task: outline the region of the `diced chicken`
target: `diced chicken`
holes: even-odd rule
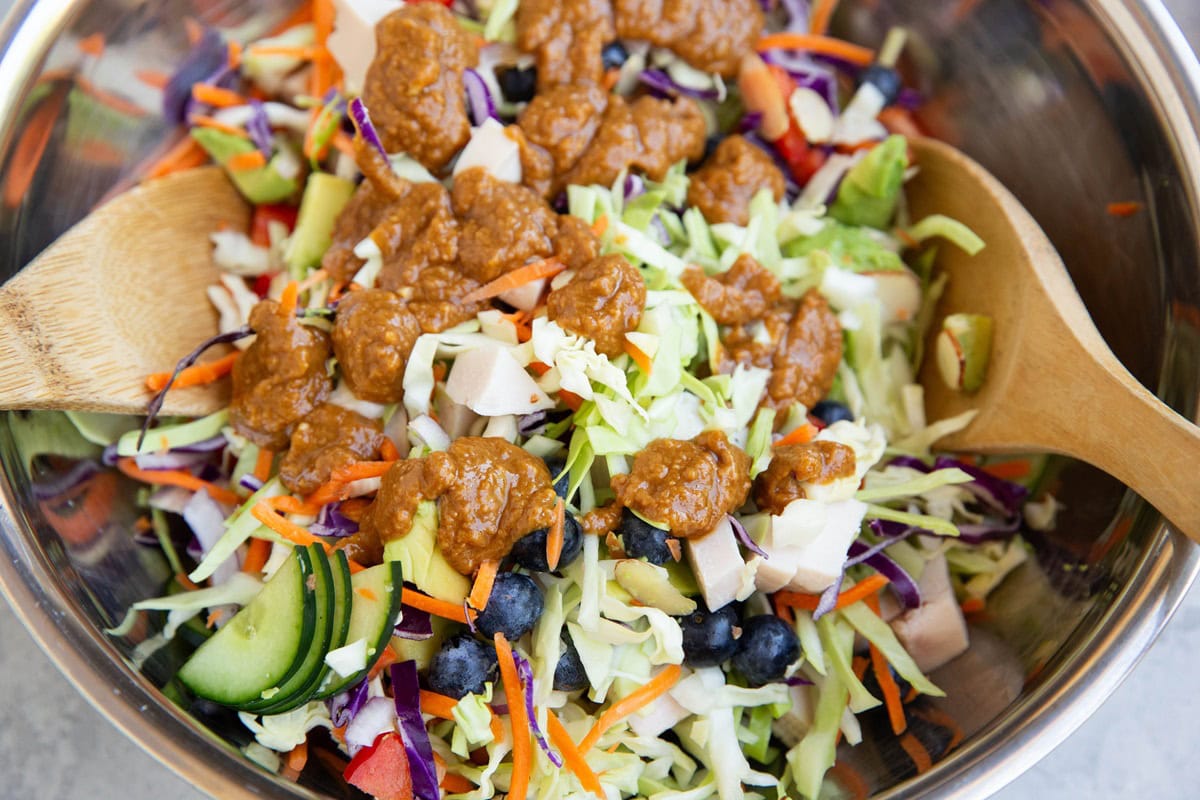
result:
[[[736,600],[743,600],[754,591],[753,568],[743,561],[737,540],[729,521],[726,517],[709,533],[704,536],[686,540],[687,557],[707,606],[709,610],[714,611]]]
[[[499,299],[519,310],[532,311],[538,306],[549,279],[541,278],[526,283],[514,289],[509,290],[500,294]]]
[[[520,184],[522,180],[522,170],[519,144],[507,134],[506,126],[494,119],[489,118],[481,125],[472,130],[470,139],[458,158],[453,171],[455,176],[468,169],[475,167],[482,167],[497,180]]]
[[[328,39],[328,49],[342,70],[346,91],[355,96],[361,92],[369,68],[375,56],[376,48],[375,26],[383,18],[404,5],[403,0],[334,0],[335,14],[334,28]]]
[[[922,606],[905,612],[892,621],[891,625],[899,640],[923,672],[927,673],[945,664],[965,652],[969,643],[966,622],[954,594],[945,557],[939,555],[927,563],[918,583],[922,597]]]
[[[689,716],[690,712],[676,701],[670,694],[663,694],[658,697],[642,710],[633,714],[628,721],[635,734],[641,737],[650,737],[655,738],[670,729]]]
[[[451,440],[470,434],[480,416],[466,406],[453,401],[444,391],[440,391],[435,395],[434,404],[438,420]]]
[[[512,443],[516,441],[518,434],[517,420],[515,416],[509,415],[490,417],[481,436],[485,437],[500,438]]]
[[[446,392],[452,400],[466,406],[481,416],[519,415],[531,413],[536,410],[553,408],[554,404],[507,349],[499,347],[483,347],[464,352],[456,358],[446,384]]]
[[[772,730],[775,736],[789,748],[794,747],[805,735],[812,724],[814,709],[814,705],[812,699],[813,687],[804,685],[790,687],[791,708],[772,723]]]
[[[907,322],[913,320],[920,307],[922,296],[920,282],[916,275],[907,269],[863,273],[875,279],[876,292],[883,309],[882,319],[884,323]]]
[[[797,572],[789,584],[790,589],[814,594],[822,592],[841,576],[842,570],[850,545],[857,536],[867,509],[865,504],[855,500],[847,500],[826,505],[826,516],[823,529],[811,543],[801,548]]]

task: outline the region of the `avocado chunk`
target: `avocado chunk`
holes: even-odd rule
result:
[[[298,191],[298,182],[294,179],[285,178],[278,170],[279,155],[275,155],[265,166],[247,170],[231,170],[226,168],[227,173],[239,191],[251,202],[256,204],[277,203],[292,197]],[[196,128],[191,131],[192,136],[214,160],[223,166],[235,156],[253,151],[256,147],[248,140],[226,132],[209,128]]]
[[[306,269],[317,265],[331,244],[333,229],[337,218],[355,190],[355,182],[325,173],[316,172],[311,174],[305,188],[299,211],[297,224],[285,254],[285,260],[293,277],[301,278]]]
[[[416,585],[419,590],[435,598],[457,604],[462,603],[470,589],[470,581],[447,563],[437,544],[438,513],[435,501],[423,501],[419,506],[413,520],[413,525],[408,535],[386,542],[384,549],[384,560],[401,562],[405,579]]]

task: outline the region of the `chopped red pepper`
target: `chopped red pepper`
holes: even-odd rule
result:
[[[265,299],[269,293],[272,280],[275,273],[269,273],[257,276],[254,280],[252,288],[255,294],[261,299]]]
[[[289,232],[293,230],[297,221],[298,209],[294,206],[279,204],[263,204],[255,207],[251,229],[250,238],[254,244],[265,247],[270,245],[269,228],[269,223],[273,221],[280,222],[287,226]]]
[[[821,150],[811,146],[793,118],[788,131],[773,144],[783,160],[787,163],[794,179],[803,187],[826,161],[826,154]]]
[[[402,740],[397,733],[389,732],[380,735],[371,746],[362,750],[353,758],[344,771],[344,777],[346,781],[377,800],[414,800],[409,764]]]

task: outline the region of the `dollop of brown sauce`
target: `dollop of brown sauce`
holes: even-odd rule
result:
[[[736,325],[723,336],[724,355],[720,371],[731,372],[739,364],[772,370],[763,404],[781,411],[798,402],[810,408],[831,390],[842,355],[842,331],[837,318],[822,295],[810,289],[799,301],[780,302],[763,316],[761,322],[765,326],[768,342],[758,342],[751,325]]]
[[[474,38],[459,25],[450,11],[439,3],[410,3],[386,17],[376,26],[377,54],[368,71],[364,86],[363,97],[384,146],[389,153],[406,153],[433,172],[439,172],[466,143],[470,135],[470,126],[465,103],[462,70],[477,65],[478,55]]]
[[[459,241],[459,256],[462,273],[481,283],[491,281],[514,268],[551,255],[554,249],[553,238],[558,230],[558,215],[534,192],[523,186],[496,179],[481,166],[463,171],[455,177],[453,189],[453,206],[461,221]]]
[[[705,431],[691,440],[657,439],[636,455],[629,474],[613,476],[611,482],[618,506],[627,507],[646,519],[668,527],[673,535],[680,538],[701,537],[712,531],[724,516],[744,504],[751,486],[749,475],[750,459],[742,450],[731,443],[722,431]],[[603,521],[598,519],[589,524],[594,527]]]
[[[854,476],[856,467],[856,458],[853,449],[840,443],[822,440],[817,440],[805,444],[787,445],[775,449],[769,467],[755,478],[754,485],[754,499],[760,509],[778,515],[794,500],[804,498],[805,494],[802,483],[829,483],[837,479]]]
[[[447,451],[432,453],[424,458],[400,460],[384,475],[378,496],[363,516],[359,533],[347,539],[344,545],[348,556],[363,563],[379,563],[384,543],[408,534],[419,502],[437,499],[439,512],[438,545],[450,566],[466,576],[472,574],[483,561],[504,558],[519,538],[552,524],[556,499],[549,472],[543,461],[504,440],[495,438],[463,437],[453,441]]]
[[[747,324],[760,318],[779,301],[781,290],[780,282],[772,273],[764,268],[750,255],[742,254],[728,271],[708,277],[703,270],[694,266],[687,268],[681,276],[682,283],[699,303],[719,324],[728,325]]]
[[[610,96],[595,84],[578,85],[570,84],[544,89],[535,96],[520,115],[517,128],[523,135],[516,139],[520,145],[524,183],[545,198],[562,190],[564,177],[582,157],[596,135]]]
[[[578,271],[568,284],[551,292],[547,299],[547,314],[550,319],[557,322],[567,331],[594,340],[597,352],[614,358],[624,351],[625,333],[636,329],[641,319],[646,300],[646,287],[641,273],[619,254],[610,254],[594,260]]]
[[[329,337],[321,330],[304,324],[293,315],[282,315],[278,302],[266,300],[255,305],[249,317],[249,324],[256,334],[255,342],[234,362],[232,374],[232,399],[230,405],[230,421],[235,432],[257,445],[272,450],[279,450],[286,446],[298,422],[326,399],[333,387],[326,369],[326,362],[331,353]]]
[[[334,469],[359,461],[374,459],[383,443],[382,423],[340,406],[325,402],[302,419],[291,436],[290,446],[280,464],[279,478],[289,490],[300,495],[310,494],[329,479]]]
[[[603,76],[602,50],[605,45],[617,38],[609,0],[524,0],[518,6],[516,19],[517,43],[522,50],[536,54],[540,90],[563,84],[599,84]]]
[[[410,307],[424,333],[437,333],[473,318],[487,306],[483,302],[469,303],[463,301],[464,297],[479,286],[477,282],[448,267],[435,267],[422,272],[410,289],[400,289],[409,297]]]
[[[647,41],[654,45],[671,49],[680,57],[696,68],[730,77],[736,74],[742,57],[752,50],[764,27],[764,15],[758,0],[615,0],[617,34],[621,38]]]
[[[357,397],[376,403],[395,403],[402,399],[404,370],[414,344],[421,331],[417,318],[407,303],[394,293],[381,289],[369,289],[349,293],[340,301],[332,335],[333,349],[341,369],[343,378]]]
[[[735,135],[722,140],[709,160],[691,177],[687,196],[688,204],[699,208],[709,223],[729,222],[744,226],[748,224],[750,202],[761,189],[769,189],[777,203],[785,194],[786,184],[783,174],[767,154],[740,135]]]

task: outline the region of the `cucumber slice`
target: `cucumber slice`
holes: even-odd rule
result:
[[[335,583],[330,562],[322,545],[314,544],[306,548],[314,567],[314,587],[317,599],[316,632],[301,666],[291,677],[268,690],[259,698],[239,706],[241,710],[262,714],[276,714],[291,710],[305,703],[317,687],[332,638],[335,613]]]
[[[263,692],[289,679],[302,665],[309,651],[316,629],[317,595],[309,580],[313,573],[311,558],[305,550],[297,549],[253,600],[196,651],[178,672],[178,679],[196,695],[221,704],[234,706],[260,699]]]
[[[388,562],[359,572],[352,577],[353,599],[346,641],[347,645],[363,638],[367,643],[367,664],[363,670],[344,678],[334,673],[330,674],[325,685],[314,694],[314,699],[328,698],[355,684],[367,674],[388,645],[400,613],[403,582],[400,562]]]

